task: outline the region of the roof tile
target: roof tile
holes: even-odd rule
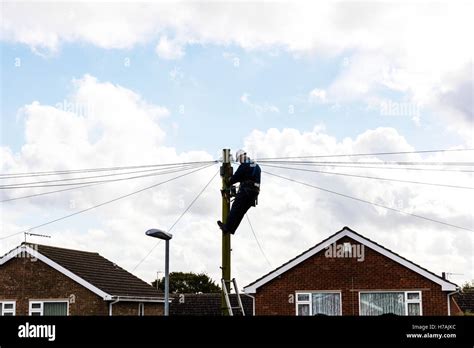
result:
[[[27,243],[41,254],[55,262],[96,287],[112,296],[151,297],[160,298],[164,297],[154,287],[110,261],[95,252],[89,252],[43,245]]]

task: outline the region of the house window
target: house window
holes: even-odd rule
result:
[[[16,305],[15,301],[3,301],[5,302],[0,302],[0,316],[15,316],[16,312],[15,314]]]
[[[404,315],[417,316],[421,315],[422,310],[421,301],[421,291],[407,292],[399,291],[401,292],[360,292],[360,315],[376,315],[389,314]]]
[[[311,292],[307,293],[296,293],[296,314],[299,316],[308,316],[321,314],[334,316],[337,315],[341,315],[341,296],[340,292]]]
[[[43,303],[39,302],[30,302],[30,306],[29,313],[31,316],[41,316],[43,312]]]
[[[297,315],[300,316],[309,316],[311,312],[311,294],[307,293],[303,294],[298,293],[300,294],[297,294]]]
[[[29,310],[29,314],[32,316],[68,316],[68,301],[30,301]]]
[[[139,303],[138,310],[138,315],[140,316],[144,316],[144,303]]]
[[[412,316],[417,316],[421,315],[421,292],[406,292],[406,309],[407,315]]]

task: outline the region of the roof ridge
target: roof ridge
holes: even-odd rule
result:
[[[343,228],[346,229],[364,239],[391,253],[414,265],[414,266],[418,267],[442,280],[452,284],[458,286],[458,285],[442,277],[442,276],[435,273],[419,265],[399,254],[374,241],[366,237],[355,231],[354,231],[347,227]]]
[[[286,262],[275,268],[256,280],[249,284],[243,287],[247,288],[255,284],[261,280],[265,278],[271,274],[283,268],[288,264],[299,258],[314,249],[323,244],[330,239],[340,234],[344,231],[348,231],[369,242],[404,260],[434,276],[441,280],[449,283],[457,287],[458,285],[446,279],[441,276],[436,274],[406,258],[402,256],[380,244],[372,240],[353,230],[347,226],[344,226],[341,230],[337,231],[313,246],[297,255]],[[338,240],[343,237],[341,236],[337,241]]]
[[[11,249],[2,255],[0,256],[0,260],[7,256],[12,252],[21,246],[22,245],[18,246],[17,246],[12,249]]]
[[[352,231],[351,229],[346,226],[345,225],[342,229],[332,234],[318,243],[309,248],[287,261],[275,268],[256,280],[249,284],[243,287],[245,288],[250,286],[254,284],[263,279],[272,273],[282,268],[286,265],[297,259],[301,256],[309,252],[333,237],[334,236],[343,231],[346,229]]]
[[[114,268],[127,273],[128,275],[132,276],[137,280],[151,287],[152,287],[149,283],[145,281],[129,271],[119,265],[115,262],[103,256],[97,252],[84,251],[75,249],[64,248],[60,247],[46,245],[31,243],[25,243],[27,244],[36,245],[40,247],[44,247],[68,251],[78,252],[90,254],[98,256],[108,263],[112,265]],[[75,274],[79,276],[76,272]]]
[[[37,257],[51,267],[62,273],[98,295],[102,297],[115,296],[154,297],[160,298],[161,294],[150,284],[136,275],[130,272],[113,261],[108,259],[97,252],[92,252],[33,243],[24,242],[11,251],[18,253],[25,251],[30,253],[35,252]],[[1,265],[11,259],[12,258],[0,259]]]
[[[22,245],[33,246],[43,247],[52,248],[60,250],[72,251],[77,252],[92,254],[95,254],[101,256],[98,252],[95,252],[83,250],[68,248],[61,247],[49,245],[35,243],[27,242],[22,242],[20,246]]]

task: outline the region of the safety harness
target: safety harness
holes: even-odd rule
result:
[[[255,201],[253,205],[254,207],[258,205],[258,195],[260,191],[260,183],[256,183],[255,181],[251,180],[247,180],[241,183],[241,188],[245,190],[246,189],[252,190],[252,191],[256,192],[255,199]],[[257,165],[255,164],[253,168],[252,175],[252,177],[255,177],[256,169],[257,169]]]

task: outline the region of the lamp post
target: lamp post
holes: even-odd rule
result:
[[[165,240],[165,296],[164,313],[165,317],[169,315],[169,242],[172,237],[172,234],[163,231],[158,229],[151,229],[146,231],[146,235],[156,238],[160,239]]]

